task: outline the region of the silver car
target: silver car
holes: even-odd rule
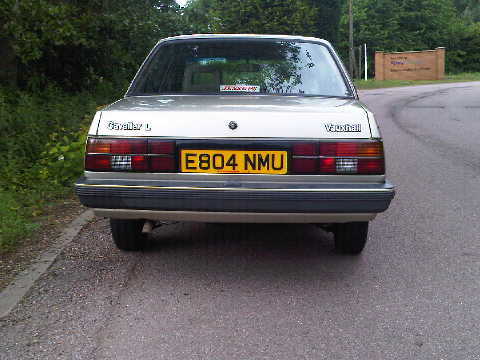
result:
[[[93,119],[86,146],[85,173],[74,186],[83,205],[94,209],[96,215],[109,218],[114,242],[121,250],[139,250],[144,234],[163,221],[286,223],[317,223],[334,234],[336,248],[342,253],[357,254],[364,248],[368,235],[368,224],[377,214],[386,210],[394,196],[394,187],[386,181],[383,145],[378,126],[372,113],[359,100],[355,89],[335,51],[327,41],[298,36],[256,35],[190,35],[162,39],[148,55],[123,98],[98,112]]]

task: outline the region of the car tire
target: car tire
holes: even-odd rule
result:
[[[118,249],[126,251],[139,251],[144,247],[145,243],[146,236],[142,233],[142,229],[144,225],[145,221],[143,220],[134,220],[114,219],[110,219],[110,224],[113,240]]]
[[[368,238],[368,222],[352,222],[350,223],[344,223],[336,225],[333,232],[334,234],[335,246],[336,250],[344,254],[356,255],[361,253],[364,248]]]

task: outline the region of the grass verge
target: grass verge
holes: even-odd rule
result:
[[[450,74],[446,75],[443,80],[420,80],[416,81],[396,80],[386,80],[382,81],[372,80],[355,80],[355,83],[358,89],[376,89],[380,88],[401,87],[407,86],[426,85],[431,84],[450,83],[461,82],[480,81],[480,72],[478,73],[470,73]]]

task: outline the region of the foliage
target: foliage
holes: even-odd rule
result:
[[[454,3],[460,15],[461,15],[468,21],[475,22],[479,22],[480,20],[480,2],[477,0],[454,0]]]
[[[77,36],[76,32],[77,28],[77,21],[72,21],[75,14],[74,8],[71,4],[65,3],[51,3],[46,0],[25,0],[21,1],[9,0],[3,0],[1,8],[1,16],[4,20],[4,28],[7,34],[11,35],[15,38],[14,47],[17,55],[23,62],[27,63],[33,60],[38,60],[48,50],[48,46],[59,46],[69,43],[76,45],[86,45],[86,39],[82,36]]]
[[[447,70],[454,73],[461,72],[466,70],[476,72],[480,72],[480,22],[472,23],[468,25],[457,25],[455,29],[454,34],[446,43],[447,49]]]
[[[367,43],[370,53],[369,58],[373,60],[375,51],[406,51],[432,49],[442,46],[447,48],[447,72],[476,71],[480,49],[478,45],[478,29],[476,24],[468,25],[467,21],[451,21],[458,17],[458,11],[452,0],[406,0],[402,1],[388,0],[371,1],[367,0],[356,0],[354,4],[354,35],[356,44]],[[345,59],[348,52],[348,16],[344,14],[341,20],[341,31],[340,36],[343,40],[340,45],[341,52]],[[373,61],[369,68],[373,69]]]
[[[50,139],[45,145],[45,150],[40,154],[40,158],[38,163],[37,172],[39,180],[43,183],[50,183],[56,186],[67,186],[81,174],[83,169],[83,154],[89,125],[92,117],[87,114],[81,122],[78,130],[68,135],[62,134],[64,129],[60,129],[60,131],[50,134]]]
[[[282,34],[314,35],[316,31],[314,26],[315,20],[316,9],[309,7],[307,2],[303,0],[231,0],[227,2],[222,0],[212,0],[213,5],[208,15],[211,17],[212,29],[214,32],[225,33],[249,33]]]
[[[348,47],[348,31],[346,10],[347,0],[190,0],[186,8],[181,9],[174,0],[45,0],[0,0],[0,28],[6,41],[0,41],[1,50],[5,52],[14,51],[19,62],[18,83],[22,89],[40,90],[53,81],[64,89],[74,92],[93,89],[103,80],[113,83],[118,88],[123,87],[131,78],[148,51],[159,38],[187,32],[277,33],[311,35],[327,39],[339,46],[342,54],[346,55]],[[476,0],[354,0],[355,45],[367,43],[370,50],[398,51],[433,48],[439,46],[447,46],[447,70],[464,71],[478,63],[476,41],[478,36],[476,24],[480,21],[480,2]]]
[[[35,95],[24,91],[0,88],[0,155],[3,160],[0,169],[0,252],[14,247],[15,239],[25,235],[30,228],[29,218],[40,214],[45,203],[55,196],[64,192],[81,173],[83,168],[83,152],[87,130],[97,104],[109,102],[119,95],[113,91],[110,85],[104,83],[95,90],[97,97],[85,92],[74,95],[65,94],[61,89],[51,86]]]
[[[341,11],[341,0],[322,0],[282,1],[263,0],[258,1],[244,0],[230,1],[206,0],[190,0],[184,11],[184,16],[193,33],[210,33],[216,31],[238,33],[246,32],[253,33],[273,33],[311,35],[325,39],[336,43]]]
[[[35,227],[27,219],[21,206],[12,193],[0,189],[0,253],[12,250],[20,239],[28,235]]]
[[[63,183],[58,179],[45,179],[40,176],[47,166],[44,160],[48,158],[47,150],[75,142],[84,117],[86,113],[92,114],[92,109],[95,109],[95,100],[86,94],[80,94],[73,96],[64,95],[59,89],[49,87],[42,94],[36,95],[18,91],[12,92],[4,91],[0,93],[0,151],[3,161],[3,165],[0,169],[0,184],[2,188],[18,192],[24,191],[40,181],[47,181],[53,183]]]
[[[189,27],[189,31],[192,33],[212,33],[213,29],[211,21],[212,18],[211,13],[213,11],[215,4],[214,0],[190,0],[184,10],[183,16],[185,20]]]
[[[478,26],[480,19],[480,2],[476,0],[380,0],[376,1],[366,0],[355,0],[353,4],[354,20],[354,37],[356,45],[367,43],[370,54],[370,68],[373,73],[373,57],[375,50],[390,51],[405,51],[431,49],[441,46],[447,47],[447,72],[476,71],[479,65]],[[296,0],[292,1],[280,0],[190,0],[184,11],[184,18],[188,24],[191,32],[270,33],[312,35],[330,40],[337,46],[343,58],[347,58],[348,50],[348,29],[347,0]]]
[[[105,0],[72,0],[68,1],[46,0],[0,0],[0,22],[3,26],[2,32],[11,42],[21,67],[19,83],[22,87],[36,89],[44,87],[47,83],[53,81],[68,90],[75,91],[94,88],[101,79],[107,79],[121,85],[131,78],[148,51],[160,38],[180,32],[179,8],[174,0],[146,0],[139,2],[132,0],[118,0],[114,2]]]
[[[450,0],[405,0],[400,2],[393,0],[381,0],[373,2],[369,0],[356,0],[354,4],[354,28],[355,42],[359,44],[367,43],[371,49],[386,51],[403,51],[420,50],[433,48],[444,45],[451,33],[451,20],[455,14],[455,10]],[[341,38],[344,39],[343,46],[349,46],[346,42],[348,38],[348,18],[346,14],[341,19]]]
[[[337,43],[338,40],[339,26],[343,1],[339,0],[309,0],[308,2],[312,7],[316,9],[314,22],[315,26],[314,36],[325,39],[333,43]]]
[[[30,218],[38,214],[47,200],[71,186],[72,181],[82,172],[83,154],[86,132],[97,104],[104,104],[118,98],[152,46],[161,38],[182,33],[185,28],[179,7],[174,0],[62,0],[0,0],[0,51],[9,62],[0,61],[0,78],[14,88],[0,87],[0,153],[2,160],[0,171],[0,200],[5,204],[0,210],[0,251],[4,243],[13,244],[13,239],[24,232]]]

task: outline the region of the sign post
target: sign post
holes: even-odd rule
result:
[[[364,79],[367,80],[368,80],[368,76],[367,71],[368,67],[367,56],[367,46],[365,42],[364,47],[364,63],[365,75]]]

